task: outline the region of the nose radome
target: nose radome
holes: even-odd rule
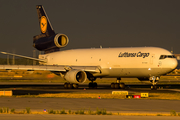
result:
[[[171,62],[171,66],[172,64],[171,68],[174,69],[177,67],[178,63],[179,62],[175,59],[174,58]]]

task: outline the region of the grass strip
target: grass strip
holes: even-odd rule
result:
[[[171,100],[180,100],[180,93],[149,93],[149,97],[147,98],[126,98],[126,96],[125,95],[121,95],[108,93],[56,93],[52,94],[46,94],[32,95],[28,94],[30,95],[17,95],[13,97],[27,97],[44,98],[86,98],[90,99],[88,98],[94,99],[154,99]],[[139,94],[140,96],[140,93],[134,93],[131,95],[137,95]],[[100,98],[99,97],[100,95]]]
[[[100,113],[100,111],[99,110],[97,114],[97,111],[91,111],[91,113],[88,112],[90,111],[79,110],[75,111],[71,111],[71,113],[67,113],[69,112],[67,111],[64,113],[62,113],[58,110],[54,110],[50,109],[52,110],[48,110],[48,112],[40,112],[34,111],[30,113],[25,112],[25,110],[21,111],[16,111],[12,113],[11,112],[5,113],[0,113],[1,114],[57,114],[62,115],[60,114],[73,115],[113,115],[126,116],[175,116],[179,117],[178,116],[180,117],[180,113],[179,113],[175,115],[174,114],[172,115],[172,113],[127,113],[119,112],[121,113],[117,112],[119,113],[115,112],[107,112],[109,111],[104,112],[105,109],[104,108],[102,112],[101,110],[102,113]]]
[[[129,113],[125,112],[127,113],[121,112],[114,112],[106,111],[106,109],[101,109],[97,108],[96,111],[92,111],[91,109],[88,110],[82,109],[74,111],[73,111],[69,109],[70,110],[65,110],[64,108],[61,110],[55,110],[51,109],[43,112],[32,111],[31,113],[31,109],[28,107],[26,107],[26,112],[25,110],[19,111],[15,111],[14,107],[11,111],[8,110],[10,109],[5,107],[1,108],[0,106],[1,111],[0,114],[60,114],[77,115],[112,115],[129,116],[179,116],[180,118],[180,113],[178,113],[174,110],[172,110],[168,113],[147,113],[149,112],[145,113]]]

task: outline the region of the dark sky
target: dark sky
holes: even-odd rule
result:
[[[40,4],[43,5],[54,29],[56,33],[62,33],[66,34],[69,38],[69,44],[61,50],[83,48],[99,47],[101,45],[104,47],[127,47],[152,46],[161,47],[169,50],[173,49],[175,53],[180,53],[180,0],[0,0],[0,51],[4,51],[13,52],[17,54],[32,56],[32,52],[34,49],[32,46],[33,40],[33,36],[40,34],[40,30],[37,15],[36,9],[36,5]]]

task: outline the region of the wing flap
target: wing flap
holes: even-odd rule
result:
[[[100,73],[100,68],[97,66],[72,66],[72,69],[79,69],[87,72],[91,72]]]

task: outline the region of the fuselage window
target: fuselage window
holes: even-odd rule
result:
[[[177,58],[173,55],[161,55],[159,59],[172,58]]]

